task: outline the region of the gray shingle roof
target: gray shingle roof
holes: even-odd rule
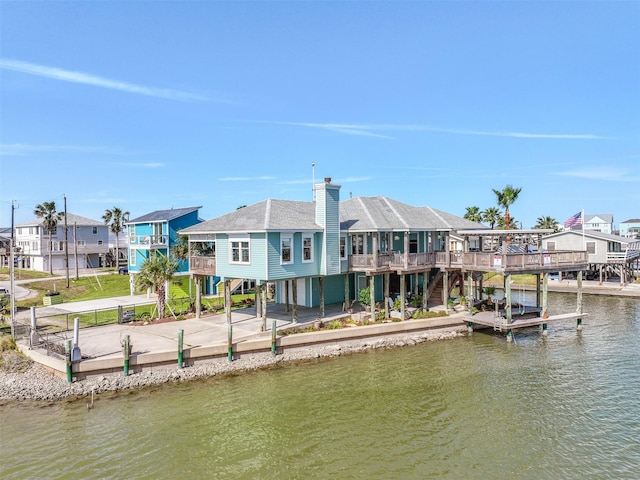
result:
[[[174,208],[163,210],[158,210],[130,220],[124,224],[144,223],[151,222],[170,221],[198,210],[201,206],[196,207]]]
[[[376,197],[355,197],[340,203],[340,227],[342,231],[356,232],[375,231],[408,231],[474,229],[485,229],[485,226],[430,207],[416,207],[381,196]],[[315,202],[310,202],[268,199],[187,228],[180,231],[181,234],[198,233],[210,233],[304,230],[309,231],[320,231],[321,227],[315,223]]]
[[[91,219],[70,213],[67,213],[67,225],[70,226],[74,225],[81,226],[105,226],[104,222],[96,220]],[[42,225],[44,220],[40,218],[36,218],[32,220],[20,224],[16,227],[31,226]],[[58,223],[60,226],[64,225],[64,212],[60,212],[62,216]]]
[[[264,231],[308,230],[317,231],[322,229],[315,221],[315,203],[310,202],[268,199],[261,202],[241,208],[229,213],[187,228],[180,231],[181,234],[196,233],[252,232]]]
[[[416,207],[382,196],[374,197],[356,197],[342,202],[340,213],[341,230],[352,232],[363,231],[408,231],[475,229],[485,229],[484,225],[429,207]]]

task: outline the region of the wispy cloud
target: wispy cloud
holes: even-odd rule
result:
[[[256,177],[224,177],[217,179],[220,181],[230,182],[241,181],[255,181],[274,180],[275,178],[276,177],[268,176],[258,176]]]
[[[429,132],[461,135],[488,136],[529,139],[548,139],[571,140],[599,140],[606,139],[606,137],[590,134],[543,133],[513,132],[498,132],[475,130],[453,129],[435,127],[424,125],[403,125],[381,124],[347,124],[325,123],[285,122],[273,122],[274,124],[296,126],[328,130],[344,134],[357,135],[389,139],[394,137],[379,132]]]
[[[620,182],[638,182],[639,178],[637,174],[632,174],[628,169],[617,169],[608,165],[607,167],[588,167],[560,172],[559,175],[569,177],[592,180],[596,180]]]
[[[187,92],[172,89],[144,86],[135,84],[101,77],[81,72],[66,70],[55,67],[40,65],[16,60],[6,59],[0,59],[0,68],[11,70],[33,75],[69,82],[95,86],[115,90],[131,93],[180,101],[205,101],[209,100],[207,97]]]
[[[86,146],[64,145],[41,145],[19,144],[0,144],[0,155],[13,156],[27,155],[37,153],[111,153],[115,153],[114,151],[106,147],[100,146]]]

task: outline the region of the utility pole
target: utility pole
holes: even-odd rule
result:
[[[66,288],[70,288],[69,275],[69,266],[68,243],[68,237],[67,214],[67,206],[66,195],[67,194],[63,195],[64,201],[64,221],[65,243],[65,253],[66,275]]]
[[[15,341],[15,287],[14,242],[14,216],[15,204],[12,200],[11,211],[11,226],[10,249],[10,308],[11,330],[11,336]]]

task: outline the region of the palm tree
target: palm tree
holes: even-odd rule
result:
[[[62,220],[64,213],[56,211],[55,201],[51,201],[36,205],[34,213],[38,218],[42,219],[43,228],[48,232],[49,248],[49,273],[53,275],[52,262],[52,249],[53,251],[52,238],[53,233],[57,230],[58,221]]]
[[[500,220],[502,217],[499,210],[495,207],[489,207],[482,212],[482,220],[487,223],[489,223],[491,229],[494,229],[495,225],[500,222]]]
[[[166,283],[172,278],[179,266],[178,261],[160,253],[152,253],[150,257],[142,264],[139,271],[135,276],[135,281],[136,287],[140,289],[155,288],[158,294],[157,301],[157,305],[159,318],[163,318],[165,311]]]
[[[515,217],[510,217],[510,225],[511,226],[507,227],[506,222],[506,217],[501,216],[497,224],[500,229],[517,229],[519,223],[522,223],[518,221],[517,221]]]
[[[124,223],[128,221],[129,217],[129,211],[123,211],[119,208],[114,206],[112,209],[107,209],[102,217],[106,225],[110,225],[110,230],[116,237],[116,267],[119,267],[119,235],[124,229]]]
[[[504,208],[505,212],[505,229],[510,229],[510,218],[509,207],[516,201],[518,196],[522,189],[520,188],[516,188],[508,184],[502,191],[494,189],[493,190],[497,197],[497,201],[498,205]]]
[[[464,218],[466,219],[474,222],[478,222],[478,223],[482,221],[482,213],[479,208],[480,207],[474,206],[470,207],[466,207],[466,212],[463,217]]]
[[[542,217],[538,217],[537,222],[534,228],[547,229],[553,229],[554,233],[559,231],[558,225],[558,221],[552,217],[548,216],[544,217],[540,216]]]

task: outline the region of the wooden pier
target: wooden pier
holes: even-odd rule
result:
[[[511,323],[508,323],[506,318],[493,312],[480,312],[473,315],[465,316],[464,319],[472,330],[474,324],[492,328],[497,331],[503,332],[516,329],[530,327],[541,326],[546,331],[546,324],[557,322],[571,320],[580,320],[588,316],[588,313],[583,313],[577,312],[552,315],[545,318],[538,316],[524,315],[520,318],[514,317]]]

